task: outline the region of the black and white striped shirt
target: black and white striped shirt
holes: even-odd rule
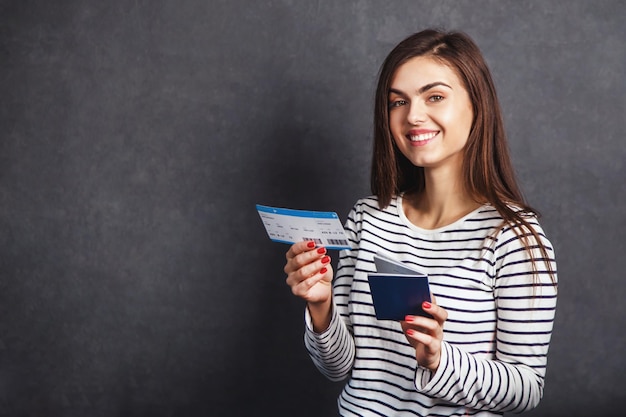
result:
[[[318,369],[331,380],[349,378],[338,400],[340,414],[344,416],[491,416],[509,412],[521,412],[535,407],[542,396],[548,349],[556,306],[556,288],[543,260],[536,262],[537,274],[533,279],[532,259],[542,259],[537,249],[530,257],[513,229],[504,225],[502,217],[491,205],[485,205],[452,224],[436,230],[421,229],[409,222],[402,211],[402,199],[399,195],[386,209],[380,210],[375,197],[358,200],[344,225],[353,249],[342,251],[333,285],[333,314],[330,327],[320,334],[313,332],[308,311],[306,317],[305,345]],[[397,322],[376,320],[366,273],[375,271],[373,255],[380,251],[428,274],[431,290],[438,304],[447,310],[440,366],[434,374],[416,364],[415,351],[408,343]],[[528,218],[547,248],[556,279],[556,266],[552,247],[535,218]]]

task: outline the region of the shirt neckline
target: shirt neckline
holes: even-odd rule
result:
[[[457,228],[458,225],[464,222],[469,218],[473,216],[485,208],[485,204],[480,206],[459,219],[447,225],[438,228],[432,229],[428,229],[422,228],[412,223],[406,216],[404,212],[402,203],[403,199],[403,194],[398,194],[396,197],[396,207],[399,216],[402,221],[406,226],[415,231],[422,234],[435,234],[444,232],[448,230]]]

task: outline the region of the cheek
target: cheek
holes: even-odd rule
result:
[[[473,108],[468,97],[465,101],[465,105],[460,106],[459,112],[460,116],[458,121],[459,125],[459,128],[463,129],[468,136],[471,130],[473,122],[474,117],[474,113]]]
[[[452,133],[453,132],[464,137],[468,137],[470,132],[473,118],[471,109],[469,110],[464,107],[457,108],[451,108],[440,114],[438,119],[442,125],[447,127],[448,132]]]
[[[449,128],[454,128],[458,127],[459,118],[460,114],[459,109],[455,106],[441,107],[436,113],[433,113],[433,118],[440,124]]]
[[[404,116],[400,110],[401,109],[397,109],[390,113],[389,118],[389,127],[391,132],[395,137],[395,133],[401,134],[404,124],[404,120],[405,120]]]

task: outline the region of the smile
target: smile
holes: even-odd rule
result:
[[[408,137],[412,142],[420,142],[427,141],[435,137],[439,132],[440,131],[431,131],[429,132],[421,133],[417,134],[413,134],[413,132],[409,132]]]

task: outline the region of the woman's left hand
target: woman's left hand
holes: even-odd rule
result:
[[[435,304],[435,301],[433,297],[433,303],[425,302],[422,305],[423,310],[434,318],[430,318],[419,316],[406,316],[405,320],[400,322],[403,331],[408,341],[416,350],[416,359],[419,365],[429,369],[434,373],[437,369],[439,365],[441,356],[441,343],[443,339],[443,326],[448,316],[447,311]]]

